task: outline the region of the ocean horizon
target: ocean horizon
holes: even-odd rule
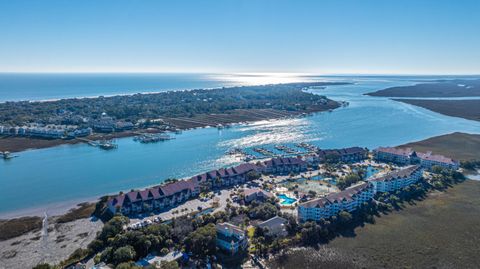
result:
[[[418,81],[442,78],[472,78],[480,76],[470,75],[380,75],[369,74],[359,75],[327,75],[284,73],[253,73],[249,74],[209,73],[0,73],[0,102],[17,101],[49,101],[70,98],[93,98],[101,96],[129,95],[141,93],[155,93],[167,91],[201,89],[208,89],[226,87],[299,82],[324,81],[349,81],[376,78],[406,80],[418,79]]]

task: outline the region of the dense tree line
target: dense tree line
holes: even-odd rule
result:
[[[141,119],[155,119],[161,117],[189,117],[200,114],[221,113],[227,113],[237,109],[259,109],[270,108],[291,111],[322,110],[338,107],[337,103],[320,96],[302,91],[306,87],[328,85],[333,83],[316,82],[318,83],[301,83],[223,88],[207,90],[174,91],[151,94],[138,94],[126,96],[119,96],[92,98],[84,98],[64,99],[56,101],[42,102],[8,102],[0,104],[0,123],[18,125],[30,122],[50,123],[52,117],[66,112],[94,119],[100,116],[104,112],[118,119],[135,122]]]
[[[461,167],[468,170],[474,170],[480,168],[480,160],[465,160],[460,162]]]

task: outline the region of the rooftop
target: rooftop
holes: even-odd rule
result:
[[[272,228],[282,226],[283,228],[288,221],[284,218],[277,216],[276,216],[258,224],[258,227],[265,228]]]
[[[375,177],[370,179],[369,181],[387,181],[399,178],[405,178],[410,176],[415,172],[420,169],[420,166],[416,165],[412,165],[405,168],[391,172],[388,173],[381,176]]]
[[[381,152],[393,154],[408,157],[415,153],[411,148],[404,148],[386,147],[380,147],[374,150],[376,152]]]
[[[330,194],[325,197],[314,199],[300,204],[300,206],[308,208],[323,207],[329,204],[336,202],[341,202],[342,200],[349,201],[353,200],[353,197],[361,192],[370,186],[370,184],[366,182],[361,182],[348,188],[340,192]]]

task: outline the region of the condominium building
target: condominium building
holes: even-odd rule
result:
[[[429,169],[433,166],[439,166],[451,169],[459,169],[459,162],[445,156],[432,154],[432,152],[428,152],[424,153],[415,151],[410,148],[404,148],[383,147],[379,147],[373,151],[374,153],[374,159],[378,161],[396,163],[402,165],[414,164],[418,164],[427,169]]]
[[[369,182],[374,186],[374,192],[390,192],[401,189],[417,182],[422,176],[422,168],[418,165],[412,165],[405,168],[392,172],[386,174],[381,176],[369,179]]]
[[[136,214],[144,212],[149,212],[155,210],[162,210],[173,207],[185,201],[194,196],[198,195],[199,189],[195,182],[188,180],[180,180],[175,182],[138,191],[131,191],[127,193],[118,195],[110,199],[107,203],[109,210],[113,213],[121,213],[124,215]]]
[[[375,160],[383,162],[390,162],[399,164],[404,165],[411,164],[412,162],[412,158],[416,157],[416,152],[414,151],[410,148],[405,148],[383,147],[379,147],[373,151]]]
[[[294,158],[290,157],[286,158],[279,157],[281,158],[273,158],[264,162],[261,166],[259,166],[260,171],[269,174],[278,174],[294,172],[299,172],[307,170],[307,162],[299,158]]]
[[[319,198],[303,203],[299,204],[298,209],[298,220],[303,221],[313,220],[317,221],[323,218],[324,219],[331,217],[337,214],[341,211],[345,211],[352,212],[359,208],[363,203],[372,200],[374,193],[373,186],[371,183],[361,182],[342,191],[337,193],[333,193],[325,197]]]
[[[438,166],[455,170],[459,168],[459,162],[452,159],[444,156],[442,155],[436,155],[429,151],[430,152],[422,153],[418,152],[417,154],[417,158],[418,158],[422,167],[429,169],[433,166]]]

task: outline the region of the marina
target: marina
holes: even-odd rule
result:
[[[263,147],[256,147],[252,149],[253,151],[258,153],[266,157],[273,157],[278,156],[275,153]]]
[[[275,149],[280,150],[278,151],[282,151],[289,154],[300,154],[301,152],[287,146],[283,145],[275,145]]]
[[[155,143],[157,142],[170,140],[175,138],[167,134],[163,133],[158,134],[154,134],[144,133],[145,134],[141,134],[138,136],[134,137],[134,141],[137,141],[141,143]]]
[[[302,142],[300,143],[295,144],[295,146],[301,148],[311,151],[316,151],[320,149],[316,146],[308,143]]]
[[[104,150],[109,150],[116,149],[118,148],[118,144],[117,144],[112,140],[101,140],[97,141],[91,140],[84,138],[76,138],[79,140],[85,142],[89,145],[93,147],[97,147]]]

